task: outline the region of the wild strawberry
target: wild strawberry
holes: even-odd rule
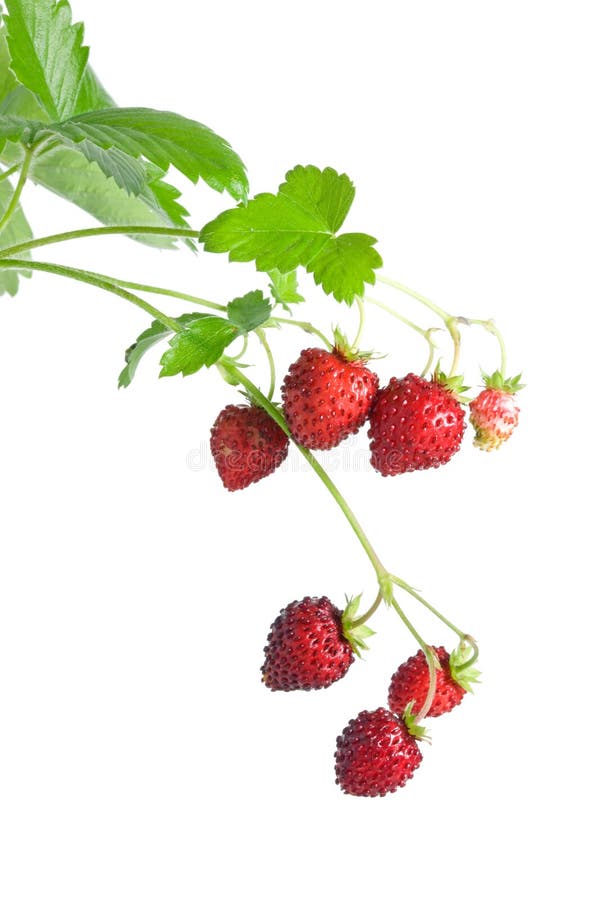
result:
[[[415,739],[401,720],[383,707],[373,711],[362,711],[356,718],[351,720],[337,739],[337,749],[335,755],[336,782],[345,793],[357,796],[381,796],[394,791],[406,784],[422,761],[422,755]]]
[[[469,404],[470,412],[470,421],[475,430],[474,445],[482,450],[488,451],[499,448],[512,434],[517,425],[520,410],[516,403],[514,394],[524,386],[519,383],[520,375],[510,379],[505,379],[498,370],[491,376],[484,376],[485,389]]]
[[[356,433],[366,420],[378,387],[378,376],[367,367],[360,356],[352,358],[347,350],[337,347],[333,352],[317,348],[305,349],[289,369],[282,387],[283,412],[294,440],[305,448],[326,450],[334,447],[350,435]]]
[[[245,405],[228,405],[219,414],[211,430],[210,449],[220,477],[225,487],[231,491],[243,489],[272,473],[286,459],[289,443],[287,436],[265,411],[258,407]]]
[[[369,431],[372,466],[384,476],[437,467],[448,462],[453,455],[459,450],[465,428],[464,413],[455,393],[463,389],[459,379],[446,379],[440,374],[430,381],[411,373],[400,379],[392,378],[389,384],[378,392],[370,414],[370,427]]]
[[[353,626],[352,620],[357,612],[359,598],[351,599],[343,613],[325,597],[317,598],[305,597],[286,606],[271,626],[265,649],[265,661],[262,667],[263,679],[266,686],[272,690],[309,690],[327,687],[343,677],[354,660],[354,653],[360,654],[360,649],[365,647],[364,639],[373,633],[366,625]]]
[[[472,646],[462,644],[450,655],[444,647],[434,648],[440,665],[436,670],[436,685],[434,697],[427,717],[437,717],[451,710],[461,702],[467,690],[472,690],[471,684],[476,681],[479,673],[470,666],[463,669],[459,668],[472,653]],[[429,667],[423,649],[402,664],[392,676],[388,697],[389,710],[402,717],[408,705],[412,703],[410,713],[417,715],[425,704],[430,684]]]

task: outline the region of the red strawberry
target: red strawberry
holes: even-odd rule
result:
[[[344,634],[343,613],[325,597],[317,598],[305,597],[286,606],[272,624],[265,649],[265,661],[262,667],[263,679],[266,686],[274,691],[309,690],[327,687],[343,677],[354,660],[354,654],[351,642]]]
[[[440,374],[431,381],[409,373],[402,379],[392,378],[389,384],[379,391],[370,414],[371,463],[383,476],[392,475],[439,466],[446,463],[459,450],[465,428],[464,413],[454,391],[463,389],[455,379],[445,379]]]
[[[272,473],[286,459],[289,443],[287,436],[265,411],[258,407],[245,405],[228,405],[219,414],[211,430],[210,447],[218,472],[225,487],[231,491],[243,489]]]
[[[485,389],[469,404],[470,412],[470,421],[476,432],[474,440],[474,445],[485,451],[499,448],[512,434],[517,425],[520,410],[516,403],[514,394],[523,387],[519,382],[519,377],[508,379],[503,378],[500,372],[496,372],[491,376],[484,376]]]
[[[361,358],[349,358],[345,351],[337,348],[332,352],[317,348],[310,348],[302,351],[298,360],[292,364],[285,378],[282,389],[283,411],[290,431],[295,441],[306,448],[323,450],[333,448],[350,435],[356,433],[366,420],[378,387],[378,376],[369,369]]]
[[[373,711],[362,711],[357,718],[351,720],[338,738],[335,759],[336,782],[345,793],[357,796],[382,796],[405,785],[422,761],[422,755],[415,739],[401,720],[383,707]]]
[[[422,649],[417,654],[411,657],[401,665],[392,677],[388,697],[389,708],[399,716],[403,715],[409,703],[414,702],[410,712],[417,716],[425,703],[429,688],[430,680],[428,662]],[[434,648],[441,667],[436,670],[436,687],[433,702],[426,716],[437,717],[451,710],[461,702],[467,690],[463,685],[467,676],[463,676],[461,683],[453,677],[454,661],[444,647]],[[467,682],[475,680],[473,670],[469,670]]]

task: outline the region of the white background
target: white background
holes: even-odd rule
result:
[[[119,103],[171,109],[199,119],[230,139],[249,167],[252,192],[275,189],[287,169],[300,162],[332,166],[354,178],[358,194],[347,228],[377,234],[386,271],[460,315],[494,317],[507,336],[510,372],[523,371],[522,422],[502,452],[483,455],[469,445],[443,470],[384,479],[354,462],[365,454],[366,434],[331,459],[339,482],[385,561],[480,641],[484,683],[450,716],[433,722],[433,743],[413,780],[399,793],[374,801],[343,796],[333,781],[334,740],[351,716],[384,703],[390,674],[416,648],[393,612],[379,611],[370,655],[327,692],[278,695],[264,690],[259,673],[268,626],[282,606],[305,595],[327,595],[341,606],[345,593],[375,591],[370,566],[336,507],[294,452],[284,470],[244,492],[226,494],[211,467],[200,465],[215,414],[236,396],[211,372],[184,379],[157,379],[159,350],[147,356],[130,390],[115,390],[124,349],[147,324],[142,312],[94,290],[38,275],[14,299],[2,298],[0,486],[0,893],[5,900],[178,898],[370,896],[594,896],[596,840],[586,816],[597,809],[596,665],[597,615],[597,494],[598,180],[596,3],[336,2],[202,4],[72,0],[76,18],[84,18],[95,69]],[[224,300],[267,283],[249,266],[228,266],[225,258],[150,251],[121,237],[38,251],[37,259],[62,261]],[[382,379],[423,366],[421,341],[373,309],[364,343],[390,355],[376,364]],[[30,185],[23,200],[37,235],[89,223],[86,216]],[[463,342],[467,383],[496,365],[496,347],[484,332],[470,331]],[[185,196],[199,226],[229,202],[200,185]],[[351,331],[354,317],[309,287],[311,315],[325,327],[338,319]],[[306,341],[300,333],[274,335],[282,373]],[[406,603],[428,641],[452,643],[452,636]],[[382,288],[379,294],[425,324],[435,324],[413,302]]]

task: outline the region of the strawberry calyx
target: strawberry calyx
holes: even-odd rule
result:
[[[416,701],[412,700],[407,705],[402,715],[402,718],[409,733],[417,740],[425,741],[427,743],[431,744],[431,738],[429,732],[426,727],[420,724],[420,720],[413,710]]]
[[[362,351],[353,346],[347,337],[338,326],[333,329],[334,345],[333,352],[347,362],[357,362],[355,361],[367,362],[377,356],[373,351]]]
[[[522,374],[517,375],[510,378],[505,377],[498,369],[490,375],[482,371],[482,376],[485,387],[491,389],[513,394],[526,387],[520,381]]]
[[[350,644],[354,653],[360,658],[362,658],[361,651],[368,650],[367,639],[376,633],[368,626],[360,621],[360,617],[357,616],[362,596],[361,594],[355,597],[346,598],[346,606],[343,612],[341,621],[343,635]]]
[[[447,375],[437,367],[432,377],[432,381],[444,387],[457,396],[469,390],[470,388],[464,384],[464,376],[460,375]]]
[[[473,685],[480,683],[479,678],[481,672],[474,667],[476,661],[478,656],[478,650],[472,639],[463,639],[450,655],[449,666],[451,677],[466,691],[473,693]]]

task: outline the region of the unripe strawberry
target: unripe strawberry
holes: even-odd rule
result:
[[[470,421],[475,430],[474,445],[482,450],[489,451],[499,448],[511,435],[517,426],[520,411],[515,398],[515,393],[523,387],[519,382],[519,376],[512,379],[505,379],[498,371],[491,376],[484,376],[484,382],[486,386],[470,404]]]

